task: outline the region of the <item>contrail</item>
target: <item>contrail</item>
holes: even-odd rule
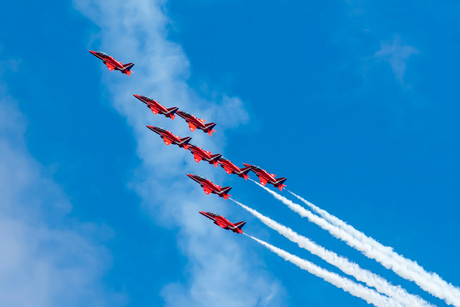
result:
[[[337,274],[324,269],[304,259],[298,257],[258,239],[244,233],[246,235],[264,246],[284,259],[296,265],[300,268],[332,284],[357,297],[364,299],[367,303],[383,307],[396,306],[400,307],[407,306],[400,303],[360,284],[354,282]]]
[[[421,307],[434,306],[415,295],[409,294],[406,290],[399,286],[395,286],[391,284],[383,278],[367,270],[363,269],[358,265],[349,261],[349,260],[323,248],[307,238],[298,234],[289,228],[284,226],[254,210],[231,198],[230,199],[252,214],[269,227],[277,231],[291,241],[298,244],[298,246],[307,250],[340,269],[345,273],[353,276],[359,281],[366,283],[367,286],[376,288],[381,293],[385,294],[406,305],[413,307],[417,306]]]
[[[318,207],[292,192],[287,191],[310,207],[313,211],[321,216],[332,224],[344,230],[362,242],[370,246],[379,253],[379,257],[374,258],[385,267],[392,270],[401,277],[415,282],[422,289],[454,306],[460,306],[460,289],[445,281],[441,277],[435,273],[429,273],[422,267],[415,262],[402,256],[397,253],[390,247],[385,246],[351,226],[324,210]]]
[[[457,295],[458,289],[451,285],[446,283],[446,287],[441,286],[429,278],[425,278],[420,274],[397,261],[385,253],[378,250],[371,245],[353,236],[345,230],[334,225],[281,195],[263,186],[256,181],[251,180],[286,205],[292,210],[296,212],[303,217],[307,217],[309,221],[316,224],[336,237],[362,253],[367,257],[375,260],[380,263],[385,267],[390,269],[400,276],[408,280],[414,281],[422,289],[428,292],[434,296],[444,300],[448,304],[460,307],[460,299]],[[430,274],[426,273],[430,276],[439,276],[435,274]],[[457,291],[448,291],[453,288]]]

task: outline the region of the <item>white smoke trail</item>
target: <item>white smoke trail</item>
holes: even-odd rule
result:
[[[307,217],[312,222],[331,233],[335,237],[342,240],[350,246],[361,252],[367,257],[375,260],[383,265],[384,267],[389,268],[401,277],[414,282],[422,289],[428,292],[434,296],[444,300],[448,304],[460,307],[460,297],[457,295],[458,289],[450,284],[445,283],[447,286],[441,286],[433,280],[435,276],[440,277],[435,274],[429,274],[425,277],[407,266],[407,259],[402,263],[389,256],[388,253],[383,252],[367,242],[364,242],[360,239],[355,237],[345,230],[334,225],[322,218],[317,216],[308,210],[277,193],[263,186],[256,181],[252,180],[254,182],[286,205],[292,210],[296,212],[303,217]],[[391,248],[386,248],[388,249],[392,252]]]
[[[421,307],[434,306],[417,296],[410,294],[404,289],[402,287],[393,285],[383,278],[367,270],[363,269],[358,265],[349,261],[349,260],[323,248],[307,238],[298,234],[291,229],[280,224],[254,210],[231,198],[230,199],[252,214],[269,227],[277,231],[291,241],[298,244],[298,246],[307,250],[340,269],[345,273],[353,276],[359,281],[364,282],[368,286],[376,288],[380,292],[385,294],[406,305],[415,307],[417,306]]]
[[[310,207],[315,212],[334,225],[344,230],[359,240],[371,246],[377,251],[381,253],[382,257],[376,260],[389,269],[393,270],[395,273],[404,278],[413,281],[424,290],[439,298],[444,299],[446,302],[455,306],[459,306],[460,298],[460,289],[445,281],[441,277],[435,273],[426,272],[423,267],[422,267],[415,262],[400,255],[391,248],[383,245],[372,238],[367,236],[363,233],[322,209],[309,202],[300,196],[290,191],[287,191]],[[405,274],[406,270],[401,270],[401,268],[405,268],[413,274]],[[382,261],[378,260],[385,257],[391,260]],[[416,274],[418,278],[413,278],[414,274]],[[436,286],[431,286],[436,283]]]
[[[247,236],[260,243],[279,256],[303,269],[316,276],[355,296],[363,299],[368,303],[379,307],[406,306],[400,303],[360,284],[354,282],[337,274],[324,269],[304,259],[302,259],[285,251],[249,235],[245,234]]]

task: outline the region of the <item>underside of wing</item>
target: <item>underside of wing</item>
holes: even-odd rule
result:
[[[260,178],[259,176],[260,182],[264,187],[266,185],[268,181],[265,179],[261,177]]]
[[[172,141],[165,137],[163,139],[165,144],[169,146],[172,142]]]
[[[189,122],[188,125],[189,123],[189,127],[192,132],[195,131],[196,127],[196,126]]]
[[[202,159],[202,157],[196,154],[194,154],[194,158],[197,163],[199,163]]]
[[[224,170],[229,174],[233,173],[232,172],[232,170],[230,168],[226,167],[224,167]]]
[[[216,222],[216,224],[222,228],[226,228],[228,226],[224,224],[219,222]]]
[[[159,113],[159,111],[155,108],[152,106],[150,106],[151,111],[155,114],[155,115]]]
[[[210,188],[206,187],[204,187],[204,192],[208,195],[213,192],[212,191]]]
[[[107,63],[106,65],[109,70],[112,71],[113,71],[115,67],[114,66]]]

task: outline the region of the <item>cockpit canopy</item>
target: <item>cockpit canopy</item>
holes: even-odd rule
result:
[[[102,52],[96,52],[100,55],[109,57],[108,56],[106,53]]]
[[[197,175],[196,176],[196,177],[202,180],[207,180],[207,179],[201,176]]]
[[[191,114],[185,111],[181,111],[182,113],[186,115],[191,116]]]
[[[212,212],[208,212],[209,215],[215,216],[219,216],[219,214]]]
[[[154,100],[150,97],[142,95],[141,97],[145,99],[152,100]]]

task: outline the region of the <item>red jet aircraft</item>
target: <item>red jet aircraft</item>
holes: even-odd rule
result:
[[[214,223],[224,229],[232,230],[235,233],[243,234],[242,228],[247,223],[244,221],[239,222],[234,224],[230,222],[225,218],[224,217],[212,212],[209,212],[199,211],[199,213],[210,219],[214,221]]]
[[[285,187],[286,185],[282,184],[288,179],[283,177],[281,178],[275,179],[276,175],[274,174],[270,174],[264,170],[257,166],[243,163],[246,167],[251,167],[251,170],[259,177],[260,183],[264,186],[268,183],[273,185],[279,188],[281,192],[284,186]]]
[[[216,131],[212,129],[215,127],[216,123],[211,123],[205,124],[204,125],[205,121],[204,119],[199,119],[192,115],[184,111],[178,111],[177,113],[180,117],[184,118],[189,125],[189,127],[192,132],[196,129],[204,130],[202,131],[206,133],[208,133],[211,137],[213,132],[215,132]]]
[[[229,174],[236,174],[240,177],[245,179],[246,181],[249,176],[247,174],[251,169],[250,165],[246,167],[242,169],[241,169],[235,165],[230,161],[222,157],[217,161],[225,171]]]
[[[196,175],[187,174],[190,178],[197,182],[204,188],[204,192],[208,195],[211,193],[216,194],[220,197],[223,197],[226,201],[230,195],[227,193],[232,189],[230,186],[222,188],[218,185],[216,185],[209,180],[203,177]]]
[[[191,137],[187,137],[181,138],[180,137],[173,134],[169,131],[165,130],[164,128],[151,126],[147,125],[146,127],[148,128],[154,132],[160,135],[160,136],[164,141],[165,144],[169,146],[171,144],[178,145],[178,146],[187,150],[189,145],[188,144],[191,139]]]
[[[165,115],[165,116],[174,120],[175,116],[175,113],[178,109],[178,107],[173,107],[168,109],[163,106],[156,101],[146,96],[134,94],[133,96],[145,103],[150,110],[155,114],[160,114]]]
[[[127,74],[129,77],[131,73],[131,68],[135,65],[132,63],[130,63],[123,65],[123,63],[117,61],[112,57],[102,52],[89,50],[89,52],[98,58],[101,59],[110,71],[116,70],[120,71],[124,74]]]
[[[219,154],[211,155],[211,151],[205,151],[199,147],[193,144],[189,144],[189,145],[188,149],[191,151],[194,156],[195,161],[198,163],[202,160],[204,160],[217,167],[218,163],[218,159],[223,155]]]

